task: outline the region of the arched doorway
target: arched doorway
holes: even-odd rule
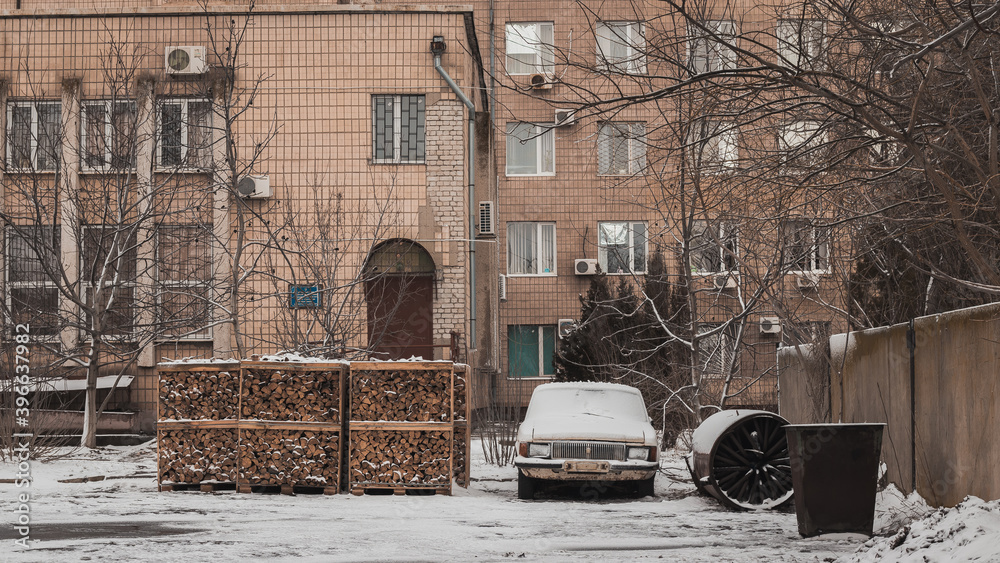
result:
[[[382,359],[404,359],[416,355],[428,360],[433,359],[433,302],[434,262],[428,252],[417,243],[407,240],[390,240],[374,248],[365,265],[365,291],[368,315],[367,324],[370,350],[375,358]]]

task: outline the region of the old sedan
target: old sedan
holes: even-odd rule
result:
[[[518,452],[514,462],[518,470],[518,498],[532,499],[539,484],[554,481],[593,481],[630,483],[641,496],[653,496],[655,475],[658,469],[656,432],[651,425],[641,393],[633,387],[611,383],[579,382],[543,384],[534,390],[524,419],[517,432]]]

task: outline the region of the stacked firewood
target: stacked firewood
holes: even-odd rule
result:
[[[340,440],[337,432],[303,430],[241,429],[240,454],[240,483],[270,485],[292,485],[332,487],[339,487]]]
[[[468,366],[460,366],[456,365],[454,372],[454,420],[459,421],[463,421],[467,420],[468,391],[467,390],[467,373]]]
[[[452,455],[453,464],[452,473],[456,484],[462,487],[468,487],[469,481],[469,470],[467,454],[468,450],[468,444],[467,429],[464,425],[455,427]]]
[[[349,480],[355,483],[399,485],[449,485],[450,479],[451,431],[441,431],[362,430],[351,433],[350,472]]]
[[[352,371],[350,399],[352,421],[432,422],[449,422],[451,418],[451,369],[422,370],[387,369],[383,370],[364,370]]]
[[[159,432],[159,483],[173,483],[196,484],[205,481],[232,482],[236,479],[238,431],[234,428],[206,428],[202,429],[187,429],[163,430]]]
[[[165,371],[160,373],[160,420],[224,420],[237,418],[237,408],[239,395],[238,366],[231,371],[222,369],[210,370],[195,369],[174,371]]]
[[[243,383],[241,419],[320,422],[338,422],[340,417],[340,380],[341,374],[340,369],[296,370],[255,367],[243,369]]]

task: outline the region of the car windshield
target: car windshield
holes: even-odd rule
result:
[[[550,386],[541,386],[534,391],[526,416],[581,415],[621,419],[647,420],[646,409],[640,394],[626,387],[619,389],[604,387],[590,387],[562,386],[556,383]]]

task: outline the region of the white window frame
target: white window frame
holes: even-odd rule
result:
[[[426,101],[424,95],[372,95],[372,162],[380,164],[420,164],[426,162]],[[402,151],[403,126],[402,117],[402,106],[403,98],[412,98],[417,98],[424,103],[418,103],[418,113],[422,125],[418,125],[418,129],[424,129],[418,134],[424,138],[417,140],[418,154],[415,159],[403,158]],[[376,133],[378,122],[375,99],[392,99],[392,135],[393,155],[389,158],[377,158]]]
[[[819,153],[827,142],[827,134],[822,122],[815,120],[799,120],[785,123],[779,128],[777,142],[782,161],[797,160],[804,164],[812,163],[819,157]]]
[[[557,239],[556,224],[552,222],[507,222],[507,273],[508,277],[531,276],[557,276]],[[515,253],[513,245],[514,241],[513,229],[517,227],[525,227],[534,225],[534,271],[521,271],[513,257]],[[551,255],[550,271],[543,271],[543,256]],[[551,238],[551,249],[545,249],[547,238]],[[544,231],[549,231],[548,235]]]
[[[159,225],[156,235],[156,264],[158,268],[157,272],[156,301],[159,315],[163,302],[163,290],[183,292],[187,289],[204,289],[204,299],[210,298],[209,292],[212,284],[211,273],[214,263],[212,256],[212,249],[209,239],[211,232],[199,225],[185,224]],[[163,231],[170,229],[201,229],[205,235],[205,246],[206,253],[203,258],[209,271],[209,278],[202,280],[192,279],[166,280],[162,277],[159,268],[164,263],[162,251],[165,243],[162,238]],[[159,337],[159,341],[198,341],[211,340],[213,336],[213,327],[209,325],[199,330],[182,334],[164,334]],[[211,304],[206,301],[206,306],[211,318]]]
[[[512,375],[510,365],[507,366],[507,371],[508,379],[513,380],[549,380],[555,377],[555,355],[558,349],[558,329],[557,325],[540,324],[518,324],[514,325],[508,325],[508,363],[509,365],[511,341],[509,337],[510,327],[514,326],[525,327],[533,327],[537,330],[538,336],[538,375],[534,376],[518,376]],[[545,361],[545,333],[546,329],[551,329],[554,341],[553,352],[553,373],[549,374],[544,373]]]
[[[708,118],[695,121],[692,125],[691,134],[691,153],[694,166],[707,173],[722,173],[737,168],[739,161],[739,131],[737,123],[730,121],[713,120]]]
[[[525,122],[508,122],[506,138],[506,176],[512,177],[521,176],[555,176],[555,136],[552,124],[533,124]],[[531,144],[535,147],[534,172],[528,172],[520,173],[511,171],[511,156],[513,143]],[[531,128],[524,137],[523,141],[515,135],[518,129],[523,129]]]
[[[597,140],[598,162],[598,175],[605,176],[629,176],[643,173],[646,168],[646,146],[645,123],[637,122],[612,122],[606,121],[600,123]],[[620,146],[626,153],[626,169],[614,169],[616,152]]]
[[[130,250],[127,246],[122,253],[134,252],[134,261],[135,275],[130,277],[119,272],[119,284],[107,279],[103,280],[105,288],[113,292],[124,289],[130,290],[132,302],[130,323],[132,328],[127,331],[111,333],[105,331],[105,336],[127,341],[136,336],[136,325],[139,321],[139,311],[140,305],[137,300],[138,247],[136,246]],[[110,224],[106,225],[82,225],[81,230],[80,247],[79,252],[81,297],[89,300],[92,291],[95,287],[87,275],[90,270],[88,262],[87,249],[88,231],[95,230],[108,230],[113,233],[117,230],[125,230],[124,226]],[[82,335],[87,335],[86,331],[81,331]],[[131,245],[137,244],[133,239]]]
[[[508,22],[505,27],[505,61],[507,73],[512,76],[523,75],[543,74],[550,77],[554,75],[554,22]],[[523,55],[534,54],[534,62],[528,63],[511,59],[511,55]],[[521,50],[511,50],[517,48]]]
[[[60,101],[38,100],[26,100],[22,101],[10,101],[7,105],[6,158],[10,171],[29,172],[54,172],[58,169],[62,156],[61,138],[62,126],[62,105]],[[28,133],[30,137],[30,165],[26,167],[18,166],[14,161],[14,108],[23,108],[28,106],[31,110],[31,119]],[[43,106],[57,108],[57,120],[55,135],[53,142],[54,158],[53,166],[39,167],[40,124],[39,107]]]
[[[736,52],[728,46],[717,41],[715,36],[732,41],[736,38],[736,26],[734,20],[707,20],[700,23],[706,29],[704,30],[693,24],[689,25],[691,39],[687,42],[688,52],[688,68],[694,74],[700,74],[734,69],[737,63]]]
[[[778,19],[775,35],[778,59],[779,64],[787,63],[791,68],[800,68],[804,66],[811,66],[822,62],[826,31],[826,21],[822,20],[797,18],[799,19]]]
[[[796,275],[807,274],[825,274],[830,272],[831,262],[831,250],[830,229],[826,227],[816,226],[813,219],[804,217],[785,219],[782,239],[785,265],[788,269],[787,273]],[[809,245],[808,251],[803,254],[807,268],[799,268],[800,256],[790,256],[787,249],[791,246],[791,235],[805,230],[808,240],[804,242]]]
[[[609,275],[621,275],[646,274],[648,265],[648,243],[649,239],[648,226],[645,221],[603,221],[598,223],[598,260],[602,271]],[[628,264],[626,271],[614,272],[609,271],[608,261],[609,247],[617,245],[605,243],[606,226],[613,226],[617,228],[625,227],[627,235],[628,257]],[[642,261],[641,268],[637,268],[636,259],[636,233],[638,225],[642,227]]]
[[[722,379],[739,370],[736,346],[736,340],[731,326],[724,327],[720,324],[706,323],[699,325],[699,337],[698,355],[696,362],[700,376],[715,379]],[[709,335],[705,334],[716,331]]]
[[[35,281],[16,281],[11,278],[11,267],[17,263],[13,254],[12,245],[15,239],[23,240],[19,235],[15,235],[14,227],[8,227],[5,234],[4,247],[4,256],[5,262],[4,273],[7,290],[6,295],[7,312],[13,312],[13,290],[20,289],[29,289],[40,288],[44,290],[55,291],[56,295],[55,310],[50,313],[55,317],[60,317],[62,297],[58,290],[57,284],[48,276],[42,273],[42,279]],[[32,333],[32,341],[57,341],[59,336],[59,331],[55,330],[52,334],[41,334],[37,326]],[[18,227],[22,229],[50,229],[59,234],[61,226],[48,224],[46,225],[27,225]],[[29,248],[29,252],[33,253],[39,263],[43,260]],[[7,319],[10,324],[9,328],[13,329],[13,319]],[[54,258],[58,262],[62,257],[58,255]]]
[[[739,254],[739,227],[737,223],[725,221],[717,222],[712,222],[701,220],[695,220],[692,224],[691,238],[689,244],[689,251],[690,269],[693,274],[700,275],[707,275],[727,273],[731,274],[739,272],[738,258]],[[697,250],[703,257],[705,250],[717,255],[712,257],[714,269],[710,270],[702,270],[693,260]],[[700,240],[704,242],[695,249],[695,245]],[[727,261],[731,261],[732,267],[726,268]]]
[[[595,33],[597,41],[597,70],[627,74],[646,75],[645,34],[645,28],[643,22],[631,21],[596,22]],[[615,55],[618,50],[623,52],[619,55]]]
[[[195,171],[203,171],[213,166],[213,122],[214,110],[211,100],[200,98],[169,98],[157,101],[156,109],[157,121],[156,148],[156,168],[161,169],[175,169]],[[189,161],[191,123],[190,122],[190,107],[195,104],[208,104],[207,123],[198,126],[205,127],[208,137],[208,144],[204,147],[205,153],[204,157],[205,162],[199,165],[192,165]],[[179,105],[181,109],[179,158],[181,162],[164,164],[163,121],[163,113],[164,107],[170,105]]]
[[[83,171],[98,172],[113,170],[122,170],[126,171],[135,169],[138,149],[138,137],[137,106],[135,101],[131,100],[97,100],[82,102],[82,114],[80,122],[81,134],[80,150],[81,154],[81,167]],[[115,156],[113,152],[115,135],[113,119],[114,106],[131,106],[132,124],[137,130],[132,132],[133,139],[129,142],[133,152],[132,161],[129,166],[113,166]],[[103,107],[104,117],[102,141],[104,146],[103,156],[104,164],[100,166],[93,166],[87,161],[90,154],[88,143],[88,124],[90,108]]]

